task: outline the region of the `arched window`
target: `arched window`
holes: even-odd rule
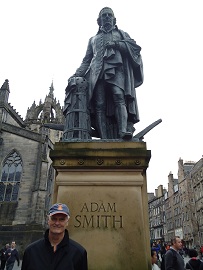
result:
[[[2,174],[0,180],[0,201],[17,201],[19,188],[22,172],[22,160],[19,154],[15,151],[13,151],[5,160],[3,163]]]

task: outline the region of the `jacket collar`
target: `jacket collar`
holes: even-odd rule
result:
[[[63,246],[67,246],[66,245],[68,246],[69,242],[69,235],[68,230],[65,230],[64,238],[62,240],[58,245],[57,248],[58,249]],[[45,243],[50,246],[51,246],[51,244],[48,237],[49,233],[49,229],[48,228],[45,232],[44,236],[45,240]]]

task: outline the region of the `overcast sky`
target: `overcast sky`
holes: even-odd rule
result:
[[[127,32],[142,48],[141,52],[144,66],[144,84],[137,89],[137,95],[140,118],[140,122],[134,126],[137,133],[153,122],[161,118],[162,122],[145,136],[144,140],[147,144],[147,149],[151,151],[152,155],[147,172],[148,186],[148,191],[152,192],[161,184],[167,188],[168,176],[170,171],[177,177],[179,157],[186,161],[198,161],[203,155],[202,143],[203,137],[202,112],[202,102],[203,78],[202,74],[203,48],[202,29],[203,25],[202,0],[143,0],[135,1],[127,0],[123,1],[113,0],[80,0],[76,1],[60,0],[0,0],[0,6],[1,13],[0,18],[0,87],[7,78],[10,85],[10,96],[9,101],[19,114],[25,119],[27,108],[31,106],[34,100],[38,104],[41,98],[43,102],[53,80],[55,97],[63,105],[67,80],[79,66],[85,54],[89,38],[97,33],[98,27],[96,20],[99,12],[103,7],[108,6],[113,9],[119,28]]]

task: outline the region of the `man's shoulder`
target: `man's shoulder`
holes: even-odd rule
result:
[[[167,257],[176,256],[177,255],[177,251],[173,250],[175,249],[170,248],[170,249],[166,251],[165,256]]]
[[[85,248],[80,244],[77,242],[71,239],[69,239],[69,244],[71,247],[76,249],[81,252],[81,253],[86,252]]]
[[[36,247],[41,247],[44,243],[45,242],[44,238],[42,238],[38,240],[33,242],[26,247],[26,250],[29,250]]]
[[[169,252],[173,252],[171,253],[177,254],[177,251],[175,249],[171,248],[167,250],[166,253]]]

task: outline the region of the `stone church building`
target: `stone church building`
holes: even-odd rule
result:
[[[47,211],[52,201],[52,192],[55,173],[51,165],[52,161],[49,157],[49,152],[53,147],[55,142],[60,140],[62,136],[61,128],[64,122],[63,109],[54,96],[54,88],[52,83],[48,94],[45,98],[44,102],[40,101],[38,105],[34,102],[28,110],[24,121],[9,102],[9,96],[10,90],[9,85],[9,81],[5,80],[0,90],[0,245],[2,246],[15,240],[21,256],[26,245],[42,236],[46,225],[46,219]]]

